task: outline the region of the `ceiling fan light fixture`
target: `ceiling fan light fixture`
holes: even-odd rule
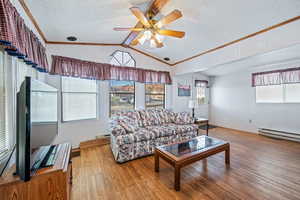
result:
[[[162,43],[164,38],[165,37],[161,35],[156,33],[155,35],[155,39],[156,38],[158,42]]]
[[[150,30],[146,30],[144,33],[144,35],[146,39],[146,40],[150,40],[152,36],[152,32]]]
[[[144,34],[142,37],[138,39],[138,41],[142,46],[144,44],[146,40],[146,36]]]
[[[151,39],[150,42],[150,47],[152,48],[156,48],[157,47],[156,43],[154,39]]]

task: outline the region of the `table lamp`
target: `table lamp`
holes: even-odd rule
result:
[[[192,109],[192,117],[195,118],[195,107],[196,109],[198,105],[196,100],[189,100],[188,104],[188,108]]]

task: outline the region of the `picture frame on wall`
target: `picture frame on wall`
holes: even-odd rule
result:
[[[178,96],[185,97],[190,97],[191,95],[191,87],[190,85],[186,85],[178,83]]]

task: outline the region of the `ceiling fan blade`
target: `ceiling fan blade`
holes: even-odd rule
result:
[[[156,31],[161,35],[169,36],[173,37],[182,38],[185,36],[185,32],[170,30],[163,30],[161,29]]]
[[[155,36],[151,36],[153,37],[150,39],[154,40],[157,48],[160,48],[164,46],[162,42],[158,40]]]
[[[149,7],[145,13],[148,13],[152,15],[152,17],[155,17],[158,13],[170,0],[154,0]],[[125,39],[122,44],[125,46],[127,46],[131,44],[134,39],[139,35],[139,32],[133,31],[125,38]],[[143,28],[143,24],[139,21],[136,25],[135,28]]]
[[[151,26],[148,20],[144,14],[140,9],[136,7],[133,7],[129,9],[132,11],[132,12],[140,21],[146,28],[149,28]]]
[[[173,11],[164,17],[155,24],[156,29],[157,28],[160,28],[168,24],[169,24],[174,21],[182,17],[182,13],[178,10],[175,10]]]
[[[139,33],[135,39],[129,44],[135,46],[138,44],[139,44],[139,40],[143,35],[143,33]]]
[[[161,10],[170,0],[154,0],[149,9],[149,13],[150,11],[154,16],[160,12]]]
[[[115,28],[112,30],[119,31],[142,31],[145,29],[143,28]]]

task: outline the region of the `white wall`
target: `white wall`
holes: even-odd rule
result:
[[[173,79],[173,93],[172,91],[173,96],[173,100],[172,104],[173,106],[173,110],[176,112],[180,112],[187,111],[192,112],[190,108],[188,108],[188,101],[196,98],[196,91],[194,86],[195,82],[195,80],[208,80],[210,79],[206,76],[205,76],[200,73],[193,73],[189,74],[174,76]],[[192,91],[191,97],[184,97],[178,96],[178,83],[192,86]],[[195,109],[195,116],[198,117],[203,117],[208,118],[209,116],[209,104],[204,104],[199,106],[199,107]]]
[[[98,135],[107,134],[109,115],[109,81],[99,81],[99,111],[100,115],[98,120],[85,120],[61,123],[61,116],[59,116],[58,135],[55,140],[55,143],[68,142],[72,143],[73,147],[77,147],[81,141],[93,139]],[[130,53],[136,61],[137,67],[156,70],[171,71],[172,68],[164,64],[131,50],[122,47],[106,46],[92,46],[70,45],[47,45],[47,50],[50,63],[51,63],[51,55],[57,55],[71,57],[91,61],[105,63],[110,63],[110,55],[117,50],[122,50]],[[144,84],[140,83],[136,83],[135,91],[136,93],[136,108],[145,108],[145,97],[144,95],[145,91]],[[60,76],[47,75],[47,82],[51,85],[57,88],[60,88]],[[166,98],[166,108],[172,108],[172,86],[167,86],[166,89],[167,93]],[[60,96],[59,93],[59,111],[61,107]]]
[[[212,124],[230,128],[252,132],[256,133],[259,128],[266,128],[300,133],[300,125],[299,121],[300,111],[300,103],[296,104],[289,103],[265,104],[262,103],[258,104],[255,101],[255,88],[251,87],[251,75],[253,72],[266,71],[274,69],[294,67],[300,65],[300,61],[281,64],[275,64],[271,66],[263,66],[237,72],[222,76],[219,76],[211,79],[212,84],[211,93],[211,97],[210,120]]]

